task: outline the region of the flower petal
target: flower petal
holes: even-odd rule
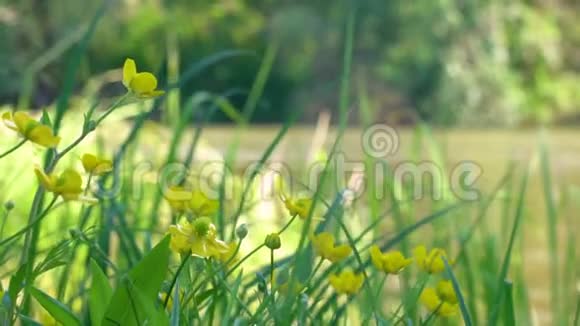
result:
[[[131,82],[137,73],[136,63],[133,59],[127,58],[125,61],[123,68],[123,85],[128,89],[130,89],[130,86]]]
[[[139,96],[143,96],[143,95],[147,96],[148,94],[152,94],[155,90],[157,86],[157,80],[155,76],[151,73],[147,72],[141,72],[143,73],[138,73],[134,76],[130,82],[130,88],[133,92]]]
[[[5,126],[10,129],[14,131],[18,131],[18,129],[13,119],[13,116],[11,112],[4,112],[2,115],[2,119]]]
[[[38,124],[26,133],[26,137],[31,141],[42,146],[49,148],[53,148],[57,147],[60,141],[60,137],[54,135],[52,130],[49,126]]]

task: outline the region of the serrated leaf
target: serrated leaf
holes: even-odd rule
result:
[[[81,325],[79,320],[65,305],[37,288],[31,287],[29,290],[31,294],[44,309],[57,321],[65,326],[72,326]]]
[[[91,265],[92,283],[89,296],[90,318],[93,325],[100,325],[102,322],[109,303],[111,299],[113,292],[107,277],[95,261],[91,259],[90,267]]]
[[[165,237],[162,241],[147,254],[124,278],[114,292],[110,301],[102,325],[119,325],[128,326],[141,324],[145,321],[157,321],[161,322],[168,321],[164,312],[159,312],[155,307],[159,291],[164,280],[168,269],[170,252],[169,247],[169,237]]]

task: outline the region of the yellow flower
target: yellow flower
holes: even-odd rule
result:
[[[188,209],[188,204],[191,199],[191,192],[187,191],[183,188],[178,186],[173,186],[168,189],[164,191],[164,196],[170,206],[172,210],[179,214],[185,213]]]
[[[9,112],[5,112],[2,116],[4,124],[9,128],[17,132],[21,136],[30,141],[39,145],[49,148],[56,148],[60,141],[60,137],[55,136],[51,128],[31,118],[27,113],[21,112],[16,112],[13,114]]]
[[[128,57],[125,61],[123,68],[123,83],[126,88],[140,98],[153,98],[164,94],[163,90],[157,90],[157,79],[151,72],[137,72],[136,62]]]
[[[88,153],[83,155],[81,159],[84,170],[88,173],[99,176],[107,173],[112,171],[112,161],[98,158],[94,155]]]
[[[48,192],[52,192],[56,196],[61,196],[65,200],[79,200],[93,203],[96,200],[80,196],[82,191],[82,179],[79,173],[74,170],[66,170],[59,175],[47,175],[40,168],[35,168],[35,173],[40,183]]]
[[[338,294],[343,294],[352,295],[358,292],[362,285],[364,281],[364,276],[361,274],[356,274],[350,270],[345,270],[339,274],[329,275],[329,281],[332,286]]]
[[[212,257],[216,258],[218,260],[223,263],[228,263],[232,264],[238,261],[238,252],[236,252],[238,248],[238,244],[236,242],[232,242],[228,244],[227,245],[228,248],[226,252],[222,252],[214,255]]]
[[[373,245],[370,250],[370,254],[371,260],[373,264],[377,269],[381,270],[387,274],[397,274],[403,270],[407,266],[412,263],[412,259],[408,258],[405,258],[403,254],[399,251],[393,251],[385,253],[382,253],[380,249],[377,245]]]
[[[182,187],[176,186],[172,186],[164,192],[164,196],[173,210],[178,213],[192,213],[195,217],[212,216],[217,213],[219,206],[219,202],[216,200],[210,199],[201,191],[190,191],[186,190]]]
[[[345,258],[351,254],[352,250],[347,244],[335,246],[335,240],[332,234],[327,232],[323,232],[316,235],[312,235],[311,238],[312,243],[315,253],[324,259],[327,259],[332,262],[335,263]]]
[[[312,206],[313,201],[309,198],[301,198],[294,200],[288,198],[283,200],[284,204],[286,208],[292,216],[297,215],[302,219],[306,219]]]
[[[216,214],[218,210],[219,206],[219,201],[212,199],[208,198],[202,191],[193,191],[191,194],[191,199],[189,202],[189,208],[194,215],[199,216],[211,216]]]
[[[433,288],[429,287],[424,289],[420,296],[420,300],[423,305],[425,305],[430,312],[443,317],[449,317],[457,314],[458,309],[458,305],[444,301],[438,294],[438,292]]]
[[[452,282],[448,280],[443,280],[439,281],[436,287],[436,291],[441,300],[447,302],[451,304],[456,304],[459,302],[458,301]]]
[[[180,253],[186,253],[190,251],[192,255],[206,258],[209,257],[216,257],[229,252],[230,248],[227,244],[217,238],[217,232],[215,227],[207,217],[201,217],[190,223],[184,220],[176,225],[169,226],[169,234],[171,235],[170,248],[174,251]]]
[[[446,252],[442,249],[438,248],[433,248],[429,253],[426,248],[426,247],[421,245],[414,249],[414,255],[419,267],[429,274],[439,273],[445,270],[445,266],[443,258],[447,258]],[[448,262],[451,264],[453,262]]]

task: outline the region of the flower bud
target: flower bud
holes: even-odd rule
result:
[[[243,240],[247,235],[248,233],[248,229],[246,224],[245,223],[241,223],[236,229],[236,236],[237,236],[239,240]]]
[[[11,211],[15,206],[14,202],[10,200],[6,202],[5,202],[4,206],[7,211]]]
[[[268,235],[267,235],[264,243],[266,247],[267,247],[272,250],[275,250],[280,248],[281,246],[281,241],[279,236],[278,233],[272,233]]]

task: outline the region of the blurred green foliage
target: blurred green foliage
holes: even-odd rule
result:
[[[182,97],[200,90],[221,93],[234,89],[243,90],[231,101],[240,107],[254,78],[266,47],[272,42],[281,42],[275,66],[253,120],[257,122],[280,122],[298,105],[306,109],[304,119],[313,120],[321,110],[335,111],[343,32],[341,23],[347,11],[357,6],[358,21],[353,70],[356,84],[365,86],[376,109],[376,118],[394,123],[412,122],[421,119],[441,124],[484,125],[517,125],[573,121],[580,111],[580,94],[577,90],[580,80],[580,3],[574,0],[538,1],[525,0],[505,1],[500,0],[428,1],[419,2],[402,0],[317,1],[229,0],[118,0],[113,2],[97,30],[78,76],[80,86],[94,76],[120,67],[125,57],[131,56],[147,70],[163,70],[170,57],[176,54],[181,67],[214,53],[229,49],[248,49],[257,53],[255,58],[238,58],[219,65],[181,88]],[[19,96],[29,96],[33,106],[41,106],[53,102],[62,84],[68,55],[76,36],[100,5],[97,1],[60,0],[3,0],[0,9],[0,102],[16,103]],[[23,92],[27,74],[34,76],[30,94]],[[225,116],[217,115],[216,120],[226,120]],[[56,48],[52,57],[47,54]]]

